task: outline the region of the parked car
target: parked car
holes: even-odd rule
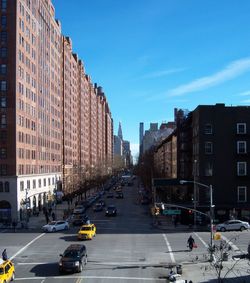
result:
[[[106,204],[104,200],[102,200],[102,199],[97,202],[103,206],[101,207],[105,207]]]
[[[6,283],[14,280],[15,278],[15,268],[13,263],[9,260],[5,260],[0,259],[0,282],[2,283],[2,282]]]
[[[83,266],[87,264],[87,251],[85,245],[75,244],[69,245],[62,255],[60,253],[61,258],[59,262],[59,271],[60,273],[65,272],[80,272],[83,270]]]
[[[248,222],[246,222],[239,220],[229,220],[225,222],[217,225],[216,228],[217,231],[221,231],[221,232],[233,230],[239,230],[241,231],[246,230],[250,228],[250,226]]]
[[[82,225],[79,231],[78,232],[78,240],[83,240],[87,239],[92,240],[92,238],[96,236],[96,226],[93,224],[85,224],[87,225]]]
[[[85,212],[86,210],[86,208],[82,205],[78,205],[74,208],[73,213],[74,214],[81,214]]]
[[[81,225],[86,224],[89,219],[88,215],[84,214],[73,214],[72,219],[71,217],[72,225],[76,226],[80,226]]]
[[[106,210],[106,211],[105,215],[108,216],[116,216],[117,214],[117,210],[115,206],[116,205],[109,205]]]
[[[123,199],[124,197],[122,192],[116,192],[116,198],[119,199]]]
[[[68,230],[69,228],[69,223],[67,221],[61,220],[57,220],[59,221],[54,221],[50,222],[42,227],[43,231],[48,232],[55,232],[61,230]]]

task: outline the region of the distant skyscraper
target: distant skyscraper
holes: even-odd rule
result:
[[[119,122],[118,135],[118,137],[122,140],[123,140],[123,136],[122,131],[121,122]]]
[[[139,154],[140,156],[143,151],[142,145],[143,145],[144,128],[144,123],[142,122],[140,122],[139,131]]]

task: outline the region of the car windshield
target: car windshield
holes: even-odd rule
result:
[[[112,210],[116,208],[114,206],[110,206],[109,205],[108,209]]]
[[[48,224],[49,225],[56,225],[56,221],[53,221]]]
[[[81,231],[87,231],[91,230],[91,227],[83,227],[82,226]]]
[[[65,257],[79,257],[80,254],[79,251],[73,250],[67,250],[69,251],[65,251],[64,256]]]
[[[1,266],[0,269],[0,275],[4,274],[4,270]]]

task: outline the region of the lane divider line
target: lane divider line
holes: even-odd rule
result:
[[[166,234],[162,234],[167,246],[169,253],[172,263],[175,263],[175,260],[174,255],[172,251],[172,249],[168,240],[166,236]]]
[[[205,247],[208,248],[208,245],[196,232],[194,233],[196,237],[200,240]]]

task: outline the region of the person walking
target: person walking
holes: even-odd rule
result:
[[[192,236],[191,234],[187,241],[188,246],[190,250],[191,252],[193,248],[195,242]]]
[[[5,262],[8,258],[7,255],[7,251],[5,248],[2,253],[2,258]]]

